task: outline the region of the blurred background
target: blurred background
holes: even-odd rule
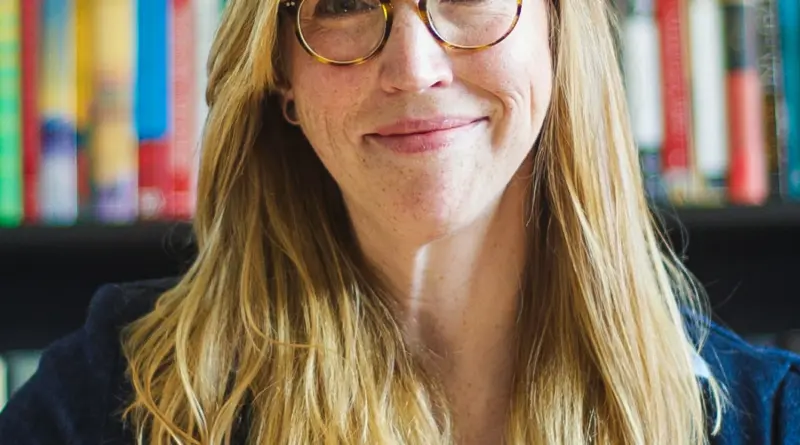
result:
[[[82,326],[92,293],[103,283],[176,275],[185,269],[193,255],[189,223],[193,214],[199,137],[205,116],[205,62],[225,0],[0,0],[0,405],[36,368],[40,351],[57,338]],[[675,248],[708,292],[715,319],[753,342],[800,350],[800,8],[799,0],[606,0],[614,13],[614,29],[646,191]]]

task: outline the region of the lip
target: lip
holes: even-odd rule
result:
[[[485,117],[456,117],[449,116],[427,119],[409,119],[398,121],[389,125],[380,127],[373,132],[367,135],[367,139],[371,140],[395,152],[406,154],[422,153],[440,150],[452,144],[457,136],[465,131],[470,129],[486,119]]]

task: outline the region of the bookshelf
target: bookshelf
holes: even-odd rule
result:
[[[180,274],[188,264],[193,254],[190,225],[179,222],[153,222],[127,226],[79,225],[72,227],[24,227],[0,230],[0,266],[4,272],[0,281],[0,293],[3,297],[0,313],[0,350],[40,348],[82,324],[93,291],[103,283],[144,279]],[[800,204],[775,204],[761,207],[687,208],[661,210],[671,240],[683,255],[687,265],[706,287],[717,318],[741,334],[754,334],[800,329],[800,286],[795,278],[800,270]]]
[[[118,156],[125,146],[129,162],[136,159],[139,190],[141,196],[158,191],[166,195],[182,194],[191,165],[181,164],[156,174],[176,153],[182,158],[193,149],[191,134],[199,134],[205,114],[204,66],[224,0],[175,1],[176,8],[155,8],[153,1],[127,5],[138,19],[134,30],[126,17],[118,17],[102,2],[77,2],[97,6],[104,18],[96,23],[124,23],[124,27],[93,28],[86,13],[53,17],[63,33],[80,30],[77,48],[91,48],[93,42],[136,42],[137,52],[123,54],[130,64],[124,71],[128,79],[138,79],[136,89],[121,87],[122,82],[104,82],[78,73],[77,85],[88,90],[74,106],[89,117],[81,124],[76,116],[68,116],[76,126],[75,165],[81,165],[91,141],[92,128],[112,124],[103,118],[113,115],[92,108],[93,95],[117,84],[114,97],[127,98],[124,108],[137,125],[112,145],[96,147],[95,156]],[[80,224],[70,227],[26,226],[0,230],[0,353],[9,349],[38,349],[81,325],[91,296],[100,284],[181,274],[193,254],[187,223],[154,222],[123,226]],[[693,159],[701,152],[705,161],[699,173],[713,183],[729,153],[716,130],[738,135],[739,128],[716,125],[731,118],[724,110],[759,121],[755,107],[725,106],[723,85],[730,74],[723,62],[723,29],[697,33],[705,26],[722,26],[706,13],[684,23],[665,23],[648,8],[627,8],[625,0],[612,1],[628,34],[621,35],[620,58],[629,95],[635,133],[650,160],[647,177],[684,175],[691,167],[686,161],[661,165],[663,159]],[[665,217],[674,246],[689,243],[684,253],[686,264],[707,288],[716,316],[739,333],[761,333],[800,328],[800,288],[795,277],[799,270],[800,204],[770,203],[756,207],[658,209]],[[729,41],[758,41],[764,45],[756,60],[764,84],[763,103],[772,104],[763,123],[768,147],[748,146],[748,154],[786,160],[785,165],[769,163],[769,173],[782,179],[800,177],[800,163],[786,154],[798,146],[795,130],[790,145],[788,129],[798,127],[797,116],[780,115],[778,104],[797,106],[796,88],[798,19],[784,9],[797,0],[765,0],[757,35],[737,36]],[[23,180],[23,190],[37,190],[38,181],[58,176],[39,174],[49,142],[38,133],[50,110],[34,108],[40,87],[53,88],[32,64],[43,63],[41,72],[52,73],[61,68],[46,64],[58,59],[47,52],[19,51],[28,57],[3,68],[26,81],[14,95],[22,100],[17,113],[25,125],[25,142],[15,148],[15,156],[36,167],[34,175],[17,170],[14,185]],[[96,201],[88,185],[98,186],[91,169],[78,169],[77,184],[68,184],[75,200],[56,199],[68,188],[54,185],[55,198],[27,192],[33,206],[71,213],[82,200]],[[67,39],[38,28],[36,1],[21,0],[18,17],[22,32],[11,42],[21,48],[37,47],[38,38],[51,40],[52,51],[66,51]],[[119,172],[108,172],[116,181],[99,185],[108,189],[135,176],[132,162]],[[116,205],[156,218],[129,196]],[[176,119],[170,109],[195,109],[198,115]],[[169,203],[167,215],[182,214],[187,202]],[[92,69],[102,73],[112,60],[100,56]],[[73,89],[66,75],[56,77],[59,91]],[[194,14],[196,29],[168,24],[182,22]],[[655,125],[647,118],[664,114],[673,117]],[[656,32],[665,31],[675,39],[655,40]],[[654,126],[662,126],[658,140],[649,140]],[[790,194],[800,198],[800,182],[796,182]],[[756,186],[769,178],[750,178]],[[683,68],[692,66],[690,82]],[[783,129],[772,120],[787,120]],[[658,95],[668,89],[682,94]],[[167,63],[181,68],[170,73]],[[684,138],[694,128],[702,131]],[[778,83],[791,85],[778,91]],[[703,106],[685,107],[694,101]]]

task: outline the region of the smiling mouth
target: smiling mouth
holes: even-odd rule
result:
[[[484,118],[452,116],[441,116],[427,119],[404,119],[388,125],[380,127],[369,135],[376,136],[389,137],[414,135],[440,131],[444,131],[466,126]]]
[[[378,145],[399,154],[413,154],[428,153],[442,150],[453,145],[456,140],[484,123],[488,118],[445,118],[434,120],[413,120],[403,121],[378,129],[375,133],[367,134],[366,139]]]

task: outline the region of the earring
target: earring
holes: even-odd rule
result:
[[[283,103],[283,113],[286,121],[293,125],[299,126],[300,122],[297,116],[295,104],[294,100],[285,100]]]

